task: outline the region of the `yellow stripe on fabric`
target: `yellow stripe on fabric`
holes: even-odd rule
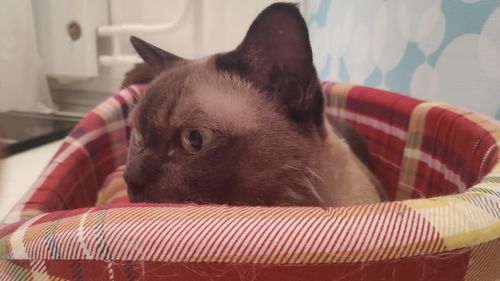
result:
[[[475,112],[464,109],[450,105],[444,104],[443,104],[438,107],[454,112],[466,118],[477,125],[482,127],[482,128],[491,133],[494,132],[499,132],[499,126],[494,123],[498,121],[496,121],[487,116],[482,115]],[[498,138],[494,138],[498,140],[500,139]]]
[[[119,196],[127,195],[127,186],[123,179],[123,172],[115,172],[108,176],[101,188],[98,192],[96,201],[95,205],[96,207],[100,206],[110,202]]]
[[[490,241],[491,240],[496,239],[500,237],[500,222],[495,224],[487,226],[481,229],[449,236],[444,238],[445,244],[447,249],[451,250],[465,247],[469,247],[470,245],[474,245]]]
[[[395,199],[400,200],[410,199],[415,191],[414,187],[416,176],[420,155],[420,150],[428,112],[440,104],[438,103],[421,103],[414,108],[411,114],[409,122],[407,138],[403,152],[403,158],[401,164],[401,170],[398,181],[398,186]]]
[[[332,86],[327,94],[329,99],[328,105],[328,112],[340,118],[344,119],[345,115],[344,110],[347,100],[347,96],[350,91],[355,85],[344,83],[337,83]]]
[[[495,165],[492,169],[489,174],[484,177],[495,177],[500,178],[500,163],[499,163]],[[500,190],[500,187],[499,188]]]
[[[494,239],[500,238],[500,214],[491,214],[486,210],[465,200],[482,199],[495,202],[500,202],[500,198],[492,197],[485,193],[477,190],[484,185],[479,183],[472,191],[457,195],[438,197],[428,199],[408,200],[402,203],[419,213],[429,221],[436,229],[443,239],[446,249],[451,250],[459,248],[468,247]]]

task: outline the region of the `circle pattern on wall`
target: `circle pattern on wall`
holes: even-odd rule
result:
[[[369,0],[304,0],[302,4],[310,31],[315,64],[322,79],[343,81],[391,90],[419,98],[453,104],[490,115],[500,119],[500,52],[500,1],[478,1],[407,0],[395,1]]]

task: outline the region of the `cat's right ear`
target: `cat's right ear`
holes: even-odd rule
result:
[[[147,65],[152,69],[154,73],[158,73],[173,63],[183,59],[168,52],[145,41],[135,36],[131,36],[130,41],[134,48]]]

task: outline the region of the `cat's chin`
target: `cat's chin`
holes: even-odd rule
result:
[[[176,203],[171,200],[167,200],[164,198],[160,198],[156,196],[149,196],[142,188],[140,191],[134,187],[128,186],[128,190],[127,190],[129,202],[132,203]]]
[[[130,203],[149,203],[146,201],[142,198],[138,196],[131,196],[129,192],[128,199]],[[152,203],[151,201],[150,203]]]

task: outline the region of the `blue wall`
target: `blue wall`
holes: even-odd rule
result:
[[[330,0],[303,0],[302,6],[310,31],[315,63],[321,78],[336,81],[346,81],[390,90],[428,100],[444,102],[468,108],[500,119],[500,0]]]

